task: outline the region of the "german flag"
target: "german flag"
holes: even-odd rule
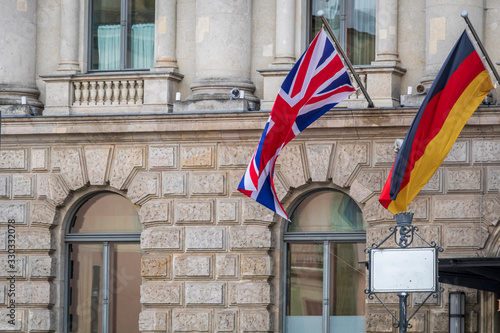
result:
[[[393,214],[406,211],[409,204],[428,181],[443,162],[467,121],[492,88],[490,77],[465,30],[452,50],[434,81],[415,117],[404,140],[379,199],[380,203]]]

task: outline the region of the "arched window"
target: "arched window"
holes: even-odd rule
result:
[[[85,199],[77,208],[69,221],[65,235],[68,257],[66,317],[65,332],[92,333],[125,332],[138,332],[139,313],[141,309],[140,298],[140,286],[141,282],[140,267],[141,256],[139,243],[140,239],[141,226],[136,208],[125,198],[112,192],[102,192]]]
[[[285,315],[284,326],[287,333],[312,332],[334,333],[341,332],[357,333],[365,331],[365,280],[366,270],[363,263],[365,259],[364,251],[366,239],[365,223],[360,209],[354,200],[340,191],[326,189],[313,192],[301,200],[291,214],[291,222],[284,234],[286,256],[285,261],[286,269],[285,302]]]

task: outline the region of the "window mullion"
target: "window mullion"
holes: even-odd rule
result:
[[[343,0],[341,1],[340,10],[340,29],[339,31],[340,43],[344,51],[349,55],[347,48],[347,28],[348,30],[347,21],[347,6],[349,5],[349,1],[347,0]]]
[[[121,19],[120,26],[121,24],[120,35],[120,69],[127,69],[127,44],[128,38],[127,40],[128,30],[128,0],[121,0]]]
[[[103,269],[102,292],[102,333],[108,333],[109,321],[109,303],[110,269],[109,265],[110,265],[110,242],[103,242]]]
[[[329,318],[330,308],[330,302],[329,298],[330,290],[330,273],[329,275],[330,267],[330,242],[326,241],[323,244],[323,312],[322,316],[323,322],[323,333],[329,333],[330,329],[330,322]]]

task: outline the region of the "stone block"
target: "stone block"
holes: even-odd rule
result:
[[[30,220],[32,226],[37,226],[50,227],[56,223],[55,218],[56,210],[52,205],[45,201],[31,201],[30,208],[31,206],[31,215]]]
[[[482,210],[484,220],[488,221],[490,224],[496,226],[500,220],[500,197],[496,197],[498,198],[484,198],[483,201],[483,212]]]
[[[271,257],[268,255],[242,255],[241,260],[241,271],[243,278],[253,278],[260,277],[267,278],[272,275],[272,270]]]
[[[16,254],[15,263],[12,263],[9,259],[7,255],[0,255],[0,278],[8,278],[13,275],[17,278],[16,280],[20,278],[25,280],[26,276],[26,256]]]
[[[209,332],[211,327],[211,313],[209,310],[203,311],[189,311],[178,309],[174,309],[172,316],[173,328],[173,332]]]
[[[223,310],[221,311],[216,311],[215,316],[215,326],[216,332],[234,332],[236,329],[236,316],[237,312],[235,311],[227,310]]]
[[[133,178],[138,169],[144,168],[145,160],[144,154],[144,149],[139,147],[117,147],[115,150],[114,157],[111,164],[110,175],[109,180],[112,187],[119,189],[126,189]]]
[[[434,198],[433,203],[433,212],[435,220],[449,220],[453,221],[460,220],[467,220],[478,219],[480,215],[480,209],[479,198],[471,196],[467,197],[452,197],[448,196],[444,198]]]
[[[372,313],[374,312],[366,314],[366,330],[370,332],[394,332],[392,327],[393,321],[392,316],[388,313]]]
[[[8,316],[12,313],[9,309],[2,308],[0,311],[0,318],[3,318],[0,321],[0,332],[23,332],[26,330],[25,325],[25,310],[16,308],[15,311],[15,319],[10,319],[12,318]],[[14,320],[14,325],[10,324],[8,320]]]
[[[390,167],[393,164],[397,154],[394,150],[395,146],[393,141],[388,142],[374,142],[373,147],[373,165],[378,166],[386,166]]]
[[[385,184],[386,179],[384,170],[379,170],[372,171],[374,170],[361,170],[358,174],[356,178],[357,181],[366,188],[373,192],[381,192],[383,184]]]
[[[332,156],[331,155],[333,148],[334,144],[307,144],[306,148],[308,165],[310,172],[312,181],[327,181],[329,176],[329,169]]]
[[[138,204],[143,203],[150,199],[154,198],[158,198],[161,196],[160,181],[160,173],[154,172],[139,172],[133,179],[129,186],[127,194],[131,201]]]
[[[0,152],[0,170],[19,171],[26,171],[28,166],[27,151],[26,149],[2,149]]]
[[[172,260],[170,255],[159,257],[143,257],[141,260],[141,276],[148,278],[167,278],[171,275],[169,274],[170,270],[169,268]]]
[[[240,167],[246,167],[250,161],[252,157],[255,150],[255,145],[226,145],[220,144],[218,147],[218,163],[219,167],[229,168]]]
[[[162,194],[165,196],[183,196],[187,194],[187,177],[186,172],[162,172]]]
[[[177,168],[178,162],[178,157],[177,159],[178,153],[178,147],[173,145],[167,145],[165,146],[149,146],[148,161],[148,165],[150,169],[173,169]]]
[[[467,314],[466,313],[465,326],[465,331],[468,332],[474,332],[472,333],[478,332],[479,321],[478,314],[477,312],[472,311]]]
[[[472,147],[472,160],[475,164],[477,162],[488,163],[496,163],[500,162],[500,140],[485,140],[473,140]]]
[[[14,225],[24,225],[28,224],[28,218],[27,214],[29,210],[28,203],[20,201],[2,201],[0,204],[0,223],[5,224],[10,220],[15,220]]]
[[[191,169],[202,168],[215,168],[215,147],[212,145],[198,145],[194,146],[188,145],[182,145],[180,151],[180,164],[181,168],[187,168]]]
[[[141,248],[145,250],[155,249],[164,250],[182,250],[182,237],[181,235],[182,229],[177,227],[170,227],[155,227],[149,228],[143,231],[141,235]]]
[[[174,203],[174,222],[179,223],[213,223],[213,201],[178,201]]]
[[[2,284],[0,284],[0,305],[6,305],[6,294],[7,296],[6,289],[6,285]]]
[[[25,250],[30,251],[51,250],[52,248],[50,231],[46,229],[36,228],[32,228],[28,229],[16,229],[16,250]]]
[[[279,159],[277,159],[277,164],[279,164],[279,169],[281,173],[284,177],[288,186],[296,188],[306,183],[306,182],[310,177],[308,174],[304,161],[304,146],[300,144],[289,144],[281,151]]]
[[[433,331],[433,332],[440,333],[445,333],[449,332],[449,316],[448,311],[431,311],[430,322],[430,327],[432,327]]]
[[[500,167],[488,167],[487,170],[487,188],[488,192],[499,192],[500,194]]]
[[[194,305],[198,306],[202,305],[219,306],[223,306],[225,302],[225,284],[220,282],[201,282],[197,283],[193,282],[186,282],[185,289],[186,305]]]
[[[422,189],[421,192],[427,192],[442,193],[443,189],[443,169],[439,168],[433,175],[431,178],[425,185]]]
[[[274,222],[274,212],[253,200],[245,199],[243,202],[243,222],[247,223],[268,225]]]
[[[151,282],[149,283],[143,283],[141,286],[141,303],[147,305],[182,305],[182,284],[178,283],[166,282]]]
[[[466,300],[466,304],[471,305],[473,305],[478,304],[479,300],[478,299],[479,293],[477,289],[468,288],[454,285],[446,284],[442,284],[445,290],[442,296],[443,299],[445,304],[448,304],[449,300],[449,293],[454,291],[463,292],[465,293]]]
[[[99,147],[85,147],[84,152],[88,179],[91,185],[105,185],[107,180],[110,167],[111,158],[113,150],[112,146],[101,146]]]
[[[152,200],[145,202],[141,207],[139,211],[139,216],[142,223],[147,224],[170,224],[170,206],[171,202],[166,200]]]
[[[54,313],[50,310],[46,310],[30,309],[29,314],[28,325],[30,332],[47,331],[51,331],[55,329],[55,317]]]
[[[212,256],[178,256],[174,258],[174,278],[208,278],[212,277],[213,272],[212,265]]]
[[[413,221],[428,221],[430,218],[430,214],[429,210],[430,204],[430,198],[426,197],[418,196],[408,205],[408,211],[410,212],[414,212],[414,213]]]
[[[413,326],[407,330],[409,331],[407,332],[426,332],[426,326],[427,328],[426,321],[426,316],[427,312],[423,311],[420,311],[420,313],[416,313],[415,315],[409,323]]]
[[[49,174],[39,174],[37,184],[37,193],[40,199],[46,199],[54,204],[54,206],[62,205],[69,194],[69,190],[63,181],[61,180],[59,175]]]
[[[35,176],[31,175],[12,175],[13,188],[12,190],[14,199],[20,199],[24,198],[31,199],[35,196],[34,192],[35,186]]]
[[[213,195],[222,196],[226,194],[226,176],[224,172],[191,172],[190,177],[189,186],[191,195],[198,196],[196,195],[208,196]]]
[[[446,181],[448,192],[457,191],[477,191],[481,190],[481,183],[482,175],[480,169],[466,168],[454,169],[456,168],[451,168],[446,170]]]
[[[7,249],[6,244],[7,246],[7,230],[0,230],[0,250],[5,250]]]
[[[465,226],[455,227],[447,226],[444,232],[444,243],[445,247],[472,248],[481,248],[486,241],[488,233],[485,228],[478,229],[480,228],[476,225],[463,225]],[[482,236],[480,233],[481,230]]]
[[[226,246],[225,235],[225,227],[186,227],[185,232],[186,251],[210,251],[225,250]]]
[[[0,175],[0,198],[3,199],[9,199],[11,196],[11,177],[8,175]]]
[[[430,242],[434,241],[438,245],[442,245],[441,228],[440,226],[434,225],[429,225],[422,224],[418,225],[419,229],[418,234],[425,240],[430,243]],[[427,247],[428,245],[423,242],[419,237],[414,237],[413,247]]]
[[[229,224],[238,224],[240,220],[240,199],[216,199],[216,218],[218,223]]]
[[[234,279],[239,277],[239,256],[232,254],[216,254],[216,260],[217,278],[220,279]]]
[[[443,164],[451,163],[455,164],[460,163],[469,163],[469,141],[456,141],[449,152],[444,161]]]
[[[268,305],[271,301],[270,289],[270,285],[266,282],[256,282],[229,282],[229,300],[230,304],[239,305]]]
[[[168,318],[169,312],[164,311],[144,310],[139,315],[139,331],[158,332],[166,332],[167,328]]]
[[[52,149],[52,166],[54,171],[59,171],[67,186],[71,190],[76,190],[82,187],[87,183],[87,179],[86,174],[83,173],[82,152],[80,148],[71,148],[59,149]]]
[[[250,310],[246,311],[242,311],[241,316],[241,330],[244,332],[267,332],[272,331],[272,322],[270,313],[266,310]]]
[[[16,304],[28,305],[32,305],[47,306],[53,303],[51,297],[50,282],[16,282],[16,296],[15,298]]]
[[[277,198],[281,201],[288,193],[290,189],[290,186],[286,180],[284,175],[281,173],[279,165],[275,170],[274,180],[274,184],[277,196]]]
[[[228,179],[229,193],[234,195],[243,196],[237,189],[246,170],[242,169],[237,169],[239,170],[232,170],[228,171]]]
[[[49,169],[49,149],[47,148],[32,148],[31,151],[31,167],[32,171],[48,171]]]
[[[373,222],[385,220],[394,220],[393,215],[378,202],[378,197],[373,197],[366,201],[364,211],[363,209],[365,219],[368,223]]]
[[[32,278],[40,278],[55,277],[55,264],[53,259],[49,256],[45,255],[46,256],[36,255],[29,255],[29,276]]]
[[[368,143],[358,143],[354,144],[348,143],[338,143],[335,153],[334,167],[332,171],[332,179],[334,183],[342,187],[346,187],[350,184],[352,179],[357,173],[361,166],[369,165],[369,147]]]
[[[272,247],[271,232],[268,227],[250,226],[243,227],[231,227],[230,232],[230,246],[231,250],[267,250]]]
[[[362,203],[364,202],[371,197],[374,193],[369,189],[362,184],[356,179],[355,179],[351,185],[350,188],[349,194],[352,198],[358,202]]]

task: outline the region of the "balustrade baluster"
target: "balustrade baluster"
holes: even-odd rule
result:
[[[74,100],[73,105],[77,106],[80,105],[81,105],[81,82],[80,82],[76,81],[78,82],[73,82],[74,86]]]

